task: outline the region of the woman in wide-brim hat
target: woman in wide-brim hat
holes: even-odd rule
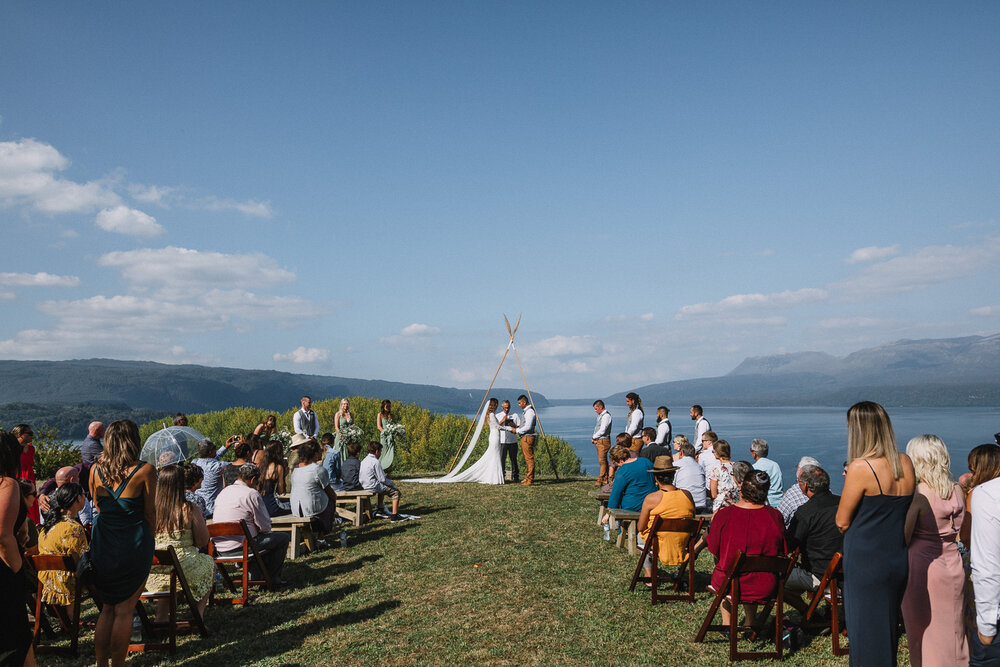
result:
[[[677,468],[669,455],[657,456],[648,472],[652,474],[658,490],[646,496],[641,509],[638,525],[641,530],[641,537],[645,541],[650,538],[650,527],[655,517],[659,516],[664,519],[687,518],[695,518],[695,506],[690,492],[676,488],[673,484]],[[657,531],[658,559],[662,564],[670,566],[679,566],[686,562],[688,555],[686,546],[689,536],[687,532]],[[645,565],[646,577],[651,576],[652,561],[648,555]]]

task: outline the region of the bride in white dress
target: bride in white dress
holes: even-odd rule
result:
[[[496,398],[490,398],[486,409],[479,419],[477,427],[458,464],[449,474],[439,478],[427,478],[404,480],[409,482],[430,483],[475,482],[486,484],[504,484],[504,473],[501,454],[500,437],[499,433],[500,429],[495,413],[498,407],[498,402]],[[483,427],[488,420],[489,443],[486,451],[481,458],[474,463],[466,470],[459,472],[477,443]]]

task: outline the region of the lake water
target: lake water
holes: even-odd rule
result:
[[[823,407],[717,408],[705,407],[705,415],[715,432],[731,444],[733,460],[752,460],[749,450],[750,440],[760,437],[769,443],[769,456],[781,466],[784,478],[790,481],[799,459],[806,454],[815,457],[831,475],[831,487],[838,494],[842,488],[842,464],[846,457],[846,408]],[[976,445],[993,441],[993,434],[1000,431],[1000,408],[889,408],[900,450],[904,450],[909,438],[930,432],[941,437],[949,449],[956,477],[967,470],[967,454]],[[538,419],[545,433],[563,437],[576,448],[585,472],[595,476],[599,469],[595,447],[590,441],[597,416],[590,406],[556,406],[539,410]],[[678,408],[670,413],[674,435],[684,434],[693,439],[695,423],[690,420],[686,409]],[[614,422],[612,434],[621,432],[627,410],[624,405],[617,409],[610,407]],[[647,415],[646,426],[655,426],[655,415],[651,421]],[[539,460],[540,470],[546,471],[543,455]]]

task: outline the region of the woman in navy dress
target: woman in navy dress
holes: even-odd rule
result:
[[[107,666],[109,658],[114,666],[124,664],[130,637],[133,612],[151,568],[154,547],[155,503],[156,474],[153,466],[139,460],[141,446],[138,428],[133,421],[119,420],[109,424],[106,432],[103,452],[90,479],[91,495],[98,511],[92,529],[91,552],[95,570],[95,585],[103,603],[95,632],[95,648],[98,667]]]
[[[844,488],[836,516],[837,526],[845,533],[843,549],[844,584],[843,589],[847,629],[850,642],[850,664],[867,667],[896,666],[897,660],[899,611],[908,576],[908,551],[904,536],[905,519],[915,487],[914,469],[908,456],[898,451],[890,418],[882,406],[872,402],[860,402],[848,410],[848,464]]]

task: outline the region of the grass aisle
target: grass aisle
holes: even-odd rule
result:
[[[652,607],[646,592],[626,592],[635,558],[603,541],[596,523],[596,503],[586,495],[593,482],[581,479],[559,482],[545,478],[535,487],[464,484],[427,485],[402,483],[404,511],[423,516],[422,520],[392,524],[384,520],[359,530],[349,529],[349,548],[325,550],[286,564],[287,591],[256,596],[247,608],[211,606],[206,618],[212,634],[208,639],[182,635],[174,662],[161,653],[132,656],[129,665],[178,664],[196,665],[383,664],[579,664],[720,665],[728,662],[727,644],[720,634],[699,645],[692,641],[709,603],[707,593],[701,593],[697,603],[669,602]],[[848,660],[831,658],[829,637],[819,637],[784,661],[793,665],[846,665]],[[711,557],[705,552],[698,561],[699,589],[707,582]],[[88,664],[90,660],[68,661],[42,654],[39,664]],[[81,642],[81,656],[93,656],[92,632]]]

